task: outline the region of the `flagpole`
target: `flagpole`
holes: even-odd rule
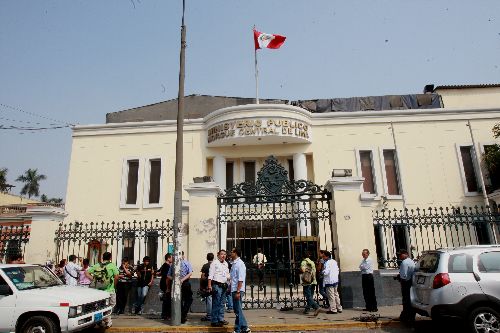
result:
[[[257,49],[254,50],[255,60],[255,71],[256,89],[256,104],[259,104],[258,89],[258,74],[257,57]]]

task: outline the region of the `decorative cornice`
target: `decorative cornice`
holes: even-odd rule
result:
[[[364,181],[364,177],[332,177],[327,181],[324,188],[331,192],[340,191],[361,191],[361,187]]]
[[[309,117],[311,116],[311,112],[299,107],[283,104],[249,104],[245,105],[242,105],[223,108],[210,113],[203,118],[203,121],[206,123],[215,118],[219,117],[224,114],[229,113],[241,112],[248,111],[260,111],[264,110],[277,111],[284,111],[297,114],[304,116]]]
[[[217,183],[213,182],[208,182],[204,183],[191,183],[187,185],[184,186],[184,190],[188,192],[190,196],[203,197],[216,197],[222,193],[223,192],[221,188]]]

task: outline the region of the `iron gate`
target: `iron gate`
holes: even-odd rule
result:
[[[267,159],[259,172],[255,183],[246,182],[234,185],[218,197],[218,209],[219,239],[226,240],[226,248],[238,247],[242,253],[241,257],[247,268],[246,293],[244,304],[245,308],[300,307],[305,307],[305,301],[300,284],[300,263],[306,250],[310,251],[312,260],[317,261],[319,249],[333,250],[333,245],[331,211],[330,206],[331,194],[320,186],[306,180],[290,181],[286,169],[277,162],[276,157],[272,156]],[[267,262],[259,267],[257,254],[259,250],[266,258]]]

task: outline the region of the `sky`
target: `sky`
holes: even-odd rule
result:
[[[500,83],[500,1],[496,0],[422,0],[418,1],[398,0],[303,0],[210,0],[186,0],[187,41],[185,95],[196,94],[255,98],[253,26],[263,32],[285,35],[288,39],[279,50],[259,50],[259,98],[305,99],[421,93],[426,84],[447,85]],[[18,194],[23,185],[14,180],[30,167],[47,176],[40,186],[40,192],[50,197],[65,198],[72,139],[71,125],[103,124],[108,113],[177,98],[182,0],[0,0],[0,168],[8,168],[7,182],[16,186],[11,193]],[[57,129],[25,130],[31,128],[64,127]]]

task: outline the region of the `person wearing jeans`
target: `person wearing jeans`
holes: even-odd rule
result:
[[[234,333],[250,333],[251,331],[242,310],[242,302],[244,298],[245,285],[246,277],[246,267],[244,263],[240,258],[241,253],[239,249],[235,248],[231,251],[231,256],[233,260],[233,263],[230,274],[231,291],[233,300],[233,306],[234,312],[236,316],[235,320]]]
[[[225,260],[226,256],[226,251],[221,249],[217,255],[217,260],[211,262],[209,269],[208,280],[208,290],[211,294],[212,302],[211,326],[216,327],[221,327],[229,323],[224,320],[224,300],[226,296],[226,291],[228,287],[229,273],[228,265]]]
[[[316,273],[315,275],[316,270],[314,262],[310,258],[310,251],[306,251],[304,255],[304,259],[302,260],[300,268],[303,274],[306,270],[310,270],[312,273],[312,281],[308,282],[302,281],[303,288],[303,292],[306,299],[306,306],[303,312],[305,314],[309,313],[309,309],[312,308],[315,310],[315,316],[319,313],[320,308],[317,302],[314,301],[313,295],[313,291],[315,290],[317,284],[316,277]]]
[[[137,299],[135,305],[134,303],[135,309],[135,314],[142,314],[145,299],[149,290],[153,283],[154,273],[153,268],[150,263],[150,257],[146,255],[143,259],[143,264],[138,266],[137,273],[138,278],[137,283]]]
[[[200,287],[201,292],[205,293],[205,297],[206,315],[200,319],[203,321],[211,321],[212,309],[212,295],[208,289],[209,283],[208,281],[209,277],[209,270],[214,259],[214,253],[208,253],[206,257],[207,261],[201,268]]]
[[[181,323],[185,323],[187,320],[187,315],[193,301],[193,295],[190,282],[190,278],[192,275],[193,271],[191,263],[185,259],[183,250],[181,253],[180,268],[181,295]],[[171,266],[168,273],[167,277],[170,282],[173,277],[173,266]]]

